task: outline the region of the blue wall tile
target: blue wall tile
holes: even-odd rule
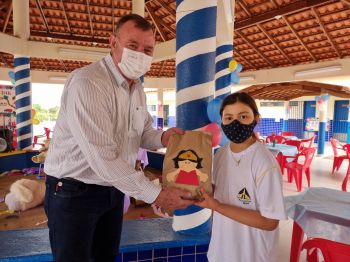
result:
[[[137,252],[132,252],[128,253],[123,253],[123,262],[126,262],[137,261]]]
[[[197,254],[196,257],[196,262],[208,262],[207,255],[205,254]]]
[[[196,253],[206,253],[208,250],[208,245],[197,245],[196,248]]]
[[[182,254],[195,254],[195,246],[185,246],[184,245]]]
[[[138,260],[141,260],[152,259],[152,250],[147,250],[145,251],[139,251],[138,254]]]
[[[163,257],[167,257],[167,249],[155,249],[154,252],[154,257],[157,258]]]
[[[122,262],[122,254],[119,254],[115,261],[116,262]]]
[[[195,255],[184,255],[182,258],[182,262],[195,262],[196,260]]]
[[[167,262],[167,258],[156,258],[155,257],[154,262]]]
[[[169,248],[168,253],[169,256],[174,256],[181,255],[182,253],[182,248],[180,247],[176,247],[174,248]]]
[[[181,256],[178,256],[174,257],[168,257],[168,262],[182,262],[181,258],[182,260]]]

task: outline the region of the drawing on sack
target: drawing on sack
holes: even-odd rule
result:
[[[191,149],[186,150],[181,150],[173,160],[176,170],[171,172],[166,175],[167,182],[173,182],[177,184],[190,185],[195,186],[199,186],[200,181],[201,182],[205,183],[208,179],[208,175],[200,171],[199,169],[202,168],[201,161],[202,163],[203,158],[200,158],[196,152]]]

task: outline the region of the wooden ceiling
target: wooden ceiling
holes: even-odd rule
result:
[[[297,82],[291,82],[271,84],[260,85],[256,85],[248,87],[244,89],[240,90],[240,92],[245,92],[249,94],[256,99],[267,100],[280,100],[289,101],[296,98],[306,96],[318,96],[322,94],[327,94],[343,98],[350,99],[350,89],[342,86],[332,85],[306,81],[301,81]]]
[[[235,13],[234,48],[233,57],[243,65],[244,71],[251,71],[324,61],[350,57],[350,0],[236,0]],[[132,0],[30,0],[30,40],[44,42],[108,48],[108,38],[114,29],[114,25],[120,16],[131,13],[132,7]],[[176,0],[148,0],[145,4],[145,16],[153,25],[157,42],[163,42],[176,38]],[[32,69],[37,70],[69,72],[88,63],[84,62],[58,59],[44,59],[32,57],[31,62]],[[0,0],[0,31],[13,36],[12,5],[12,0]],[[155,77],[175,77],[175,59],[153,63],[151,70],[146,76]],[[0,67],[13,67],[13,55],[0,52]]]

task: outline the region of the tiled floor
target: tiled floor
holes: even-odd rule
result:
[[[333,161],[332,156],[333,154],[330,145],[326,142],[325,150],[325,154],[322,156],[315,156],[312,163],[311,168],[311,187],[325,187],[334,189],[341,190],[341,185],[346,172],[348,167],[348,161],[345,160],[338,172],[336,172],[332,177],[331,173]],[[280,232],[279,255],[279,261],[284,262],[290,261],[289,260],[291,239],[293,222],[290,218],[288,221],[284,221],[280,222]],[[296,187],[295,183],[288,183],[286,173],[283,177],[283,183],[284,195],[287,196],[297,194]],[[307,182],[305,176],[303,176],[303,186],[302,191],[307,187]],[[301,261],[306,261],[304,252],[303,251]]]

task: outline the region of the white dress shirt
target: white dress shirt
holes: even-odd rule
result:
[[[136,81],[131,89],[126,81],[117,69],[110,54],[103,59],[72,72],[66,82],[62,96],[60,109],[53,136],[45,163],[45,171],[48,175],[60,178],[72,178],[90,184],[116,187],[125,194],[149,203],[153,202],[161,191],[161,187],[149,181],[142,172],[138,172],[134,169],[139,147],[150,149],[162,148],[161,139],[162,132],[152,128],[152,118],[147,110],[146,97],[140,80]]]

